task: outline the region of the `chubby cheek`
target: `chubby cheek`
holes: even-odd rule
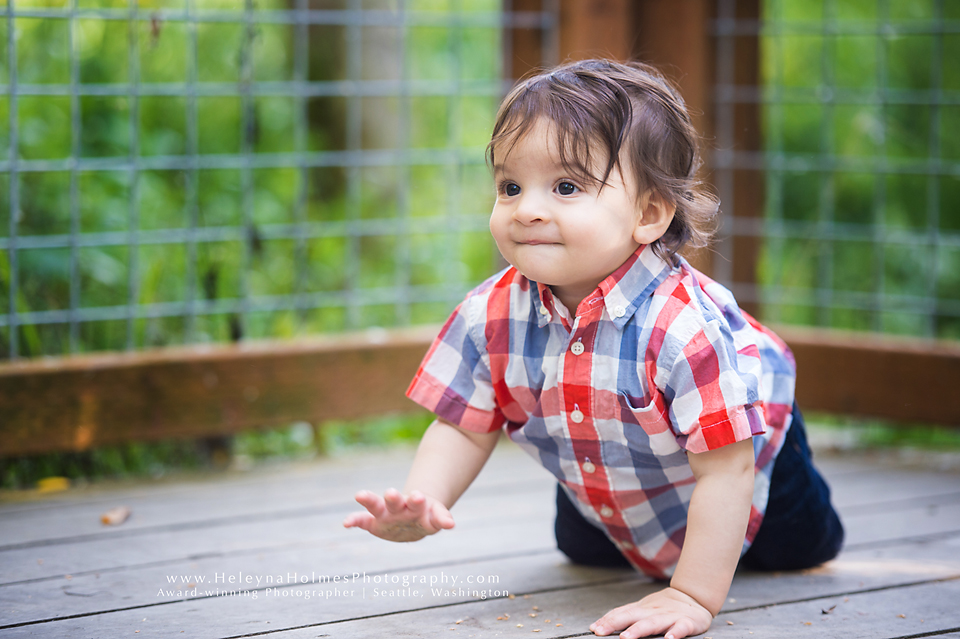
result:
[[[504,220],[504,216],[495,209],[491,216],[489,225],[490,231],[501,253],[506,259],[510,259],[506,252],[507,248],[509,244],[508,239],[508,223]]]

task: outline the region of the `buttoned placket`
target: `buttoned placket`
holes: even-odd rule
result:
[[[593,359],[593,341],[603,314],[602,298],[596,298],[580,306],[586,309],[575,317],[571,330],[570,341],[564,357],[562,377],[559,381],[563,386],[564,404],[568,407],[567,418],[575,457],[578,461],[584,486],[592,506],[607,521],[615,515],[608,477],[602,463],[599,435],[593,422],[594,410],[591,386]]]
[[[642,569],[655,574],[660,571],[638,554],[629,533],[630,529],[617,507],[607,471],[603,464],[600,436],[594,422],[595,410],[591,385],[594,349],[600,324],[603,320],[604,306],[602,297],[594,300],[592,307],[575,317],[570,330],[570,339],[565,352],[558,382],[561,387],[574,456],[578,463],[585,496],[613,537],[615,545]],[[617,304],[610,313],[612,319],[621,319],[626,313],[626,308]]]

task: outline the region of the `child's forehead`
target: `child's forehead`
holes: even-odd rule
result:
[[[495,174],[516,168],[519,164],[536,166],[539,170],[572,172],[586,178],[596,179],[596,175],[604,173],[603,167],[606,162],[607,151],[604,145],[587,134],[575,135],[545,116],[541,116],[531,123],[516,127],[513,134],[505,136],[492,145],[493,169]]]
[[[540,117],[534,122],[522,128],[518,128],[514,134],[505,137],[493,144],[493,151],[495,160],[493,167],[495,171],[504,169],[518,162],[527,162],[534,161],[545,166],[553,166],[560,167],[566,164],[560,149],[562,133],[555,123],[544,117]]]

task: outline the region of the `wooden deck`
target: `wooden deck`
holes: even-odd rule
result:
[[[362,487],[376,490],[402,485],[413,451],[405,449],[171,481],[96,487],[0,504],[0,637],[276,637],[285,639],[323,637],[590,637],[587,626],[611,607],[642,597],[658,586],[626,570],[584,569],[567,564],[552,539],[553,485],[547,474],[510,444],[501,445],[477,481],[453,511],[458,528],[414,544],[394,545],[340,526],[344,515],[356,508],[351,495]],[[731,637],[960,637],[960,474],[905,468],[857,456],[818,458],[831,483],[849,535],[841,558],[817,570],[769,575],[743,573],[736,577],[727,605],[706,636],[716,639]],[[120,504],[132,509],[132,517],[119,527],[102,526],[99,515]]]

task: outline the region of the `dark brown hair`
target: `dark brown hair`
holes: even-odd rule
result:
[[[513,88],[500,105],[487,153],[488,162],[494,166],[496,151],[509,149],[543,117],[555,124],[561,163],[577,177],[603,187],[614,169],[622,170],[624,163],[632,170],[641,194],[651,189],[677,208],[667,232],[652,246],[659,256],[669,261],[685,246],[702,247],[709,243],[719,202],[711,193],[704,191],[696,175],[701,163],[700,141],[680,94],[654,67],[638,62],[621,63],[607,60],[586,60],[566,64],[523,81]]]

